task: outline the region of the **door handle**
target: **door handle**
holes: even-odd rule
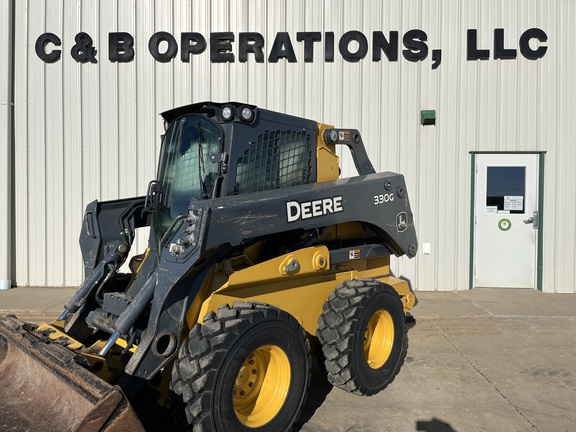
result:
[[[527,219],[523,221],[526,224],[533,224],[533,229],[538,229],[539,227],[539,216],[538,211],[534,211],[532,216]]]

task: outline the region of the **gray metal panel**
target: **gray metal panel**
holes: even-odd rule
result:
[[[154,174],[163,126],[157,113],[182,104],[208,100],[238,100],[343,127],[359,128],[375,168],[404,173],[415,213],[420,243],[431,243],[432,253],[413,260],[393,260],[394,273],[410,277],[416,290],[466,290],[468,283],[470,188],[469,151],[546,150],[543,291],[576,292],[576,226],[571,215],[576,214],[576,200],[574,195],[576,146],[572,145],[576,124],[571,117],[576,110],[575,60],[571,53],[571,35],[576,6],[572,0],[521,0],[506,2],[443,0],[415,1],[343,0],[310,2],[258,1],[167,2],[158,0],[114,2],[84,1],[80,3],[61,0],[48,2],[16,2],[16,108],[15,237],[16,281],[21,285],[77,285],[83,274],[77,243],[83,208],[90,200],[142,195]],[[179,55],[169,63],[157,63],[148,52],[148,38],[158,30],[172,33],[180,45],[180,32],[197,31],[209,39],[210,32],[231,31],[237,36],[233,46],[235,64],[211,63],[209,49],[184,64]],[[505,28],[505,47],[518,49],[520,34],[535,26],[548,33],[548,51],[542,60],[528,60],[519,53],[516,60],[493,60],[494,28]],[[411,63],[402,56],[402,35],[413,28],[427,32],[429,49],[442,49],[442,64],[434,71],[430,53],[424,62]],[[134,36],[136,56],[132,63],[111,63],[108,59],[108,32],[125,30]],[[371,61],[372,31],[399,31],[399,61]],[[348,30],[359,30],[368,37],[368,55],[358,63],[348,63],[338,53],[338,39]],[[259,32],[265,37],[265,63],[256,63],[252,54],[244,64],[238,61],[238,32]],[[37,36],[49,30],[62,38],[62,60],[53,64],[42,63],[33,51]],[[98,64],[77,64],[69,55],[79,31],[91,34],[98,52]],[[270,63],[266,60],[277,32],[289,31],[298,61]],[[466,61],[467,29],[478,29],[478,47],[492,50],[490,60]],[[304,63],[303,43],[295,41],[298,31],[321,31],[323,42],[314,44],[314,62]],[[335,32],[335,57],[333,63],[324,62],[324,41],[327,30]],[[436,126],[420,126],[419,117],[421,109],[436,109]],[[352,175],[355,167],[343,150],[343,176]]]

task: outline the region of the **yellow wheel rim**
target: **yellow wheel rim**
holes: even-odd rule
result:
[[[248,427],[253,428],[261,427],[269,422],[278,414],[286,399],[290,385],[291,375],[289,360],[285,352],[277,346],[269,345],[257,349],[246,358],[236,377],[233,392],[233,403],[236,414],[241,423]]]
[[[369,366],[373,369],[377,369],[383,366],[391,354],[394,338],[394,324],[391,316],[389,312],[384,310],[379,310],[374,313],[369,322],[365,331],[364,348],[364,352],[365,358]]]

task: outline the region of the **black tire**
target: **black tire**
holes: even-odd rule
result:
[[[370,396],[379,392],[391,383],[399,371],[405,359],[408,345],[403,306],[397,292],[389,286],[371,279],[358,279],[350,281],[346,281],[331,292],[318,321],[317,337],[322,347],[328,381],[335,386],[353,394]]]
[[[250,431],[267,432],[290,431],[299,417],[306,398],[311,375],[310,347],[304,330],[292,316],[281,310],[263,304],[235,302],[232,307],[224,305],[215,313],[211,312],[204,319],[203,324],[197,324],[191,330],[189,339],[183,344],[173,368],[171,388],[183,409],[188,427],[195,431],[216,431],[223,432]]]

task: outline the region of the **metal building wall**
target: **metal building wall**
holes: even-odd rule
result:
[[[92,199],[104,200],[144,194],[147,183],[154,176],[162,126],[158,113],[174,106],[206,100],[239,100],[340,126],[360,129],[376,169],[399,171],[405,174],[421,243],[432,243],[432,253],[412,259],[395,259],[394,273],[410,278],[416,290],[468,289],[470,242],[470,150],[546,150],[543,290],[575,293],[576,196],[575,147],[571,141],[576,131],[571,115],[576,112],[575,65],[571,50],[571,27],[576,5],[572,0],[509,0],[500,2],[445,0],[336,0],[314,1],[270,0],[163,1],[31,0],[16,2],[15,171],[15,242],[16,282],[20,285],[77,285],[83,278],[77,240],[84,207]],[[148,51],[148,40],[156,31],[170,32],[180,44],[180,32],[199,32],[209,40],[210,32],[234,32],[235,63],[210,63],[209,48],[186,64],[179,56],[167,63],[156,62]],[[507,47],[515,48],[522,32],[536,26],[548,34],[548,51],[542,60],[529,60],[520,55],[513,60],[466,61],[466,30],[478,28],[478,46],[492,49],[494,28],[505,28]],[[260,32],[264,37],[266,58],[278,31],[289,32],[298,62],[256,63],[252,54],[245,64],[238,61],[238,32]],[[338,39],[349,30],[359,30],[368,37],[368,56],[356,63],[346,62],[338,52]],[[372,31],[400,32],[399,61],[372,61]],[[135,60],[129,63],[113,63],[108,60],[108,33],[124,31],[134,36]],[[415,28],[426,32],[429,53],[425,61],[411,62],[402,57],[402,35]],[[51,65],[40,60],[33,50],[37,37],[49,31],[62,39],[62,58]],[[78,64],[70,55],[78,32],[90,34],[97,50],[97,63]],[[305,63],[303,44],[296,41],[296,32],[322,31],[322,42],[314,44],[314,61]],[[336,45],[334,62],[324,62],[325,32],[334,32]],[[420,126],[421,109],[436,109],[436,126]],[[432,49],[442,49],[442,62],[433,70]],[[349,157],[344,157],[344,176],[355,172]]]
[[[13,222],[13,151],[14,145],[12,129],[13,115],[13,53],[12,49],[13,33],[13,0],[2,0],[0,4],[0,52],[5,54],[4,60],[0,65],[0,203],[0,290],[9,289],[13,281],[13,262],[12,258]]]

